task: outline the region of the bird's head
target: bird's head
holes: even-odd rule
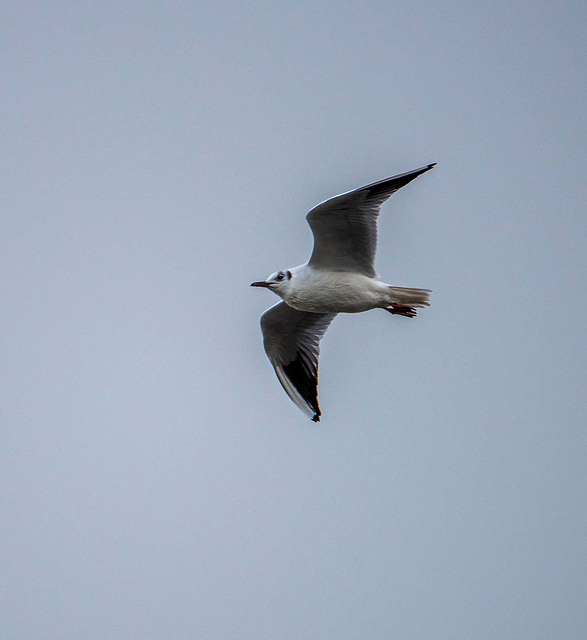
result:
[[[292,278],[292,272],[289,270],[281,270],[272,274],[264,281],[253,282],[250,286],[257,287],[264,287],[270,289],[282,298],[290,286]]]

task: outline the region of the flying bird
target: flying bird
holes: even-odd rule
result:
[[[265,351],[283,388],[294,403],[316,423],[320,420],[321,413],[318,401],[318,364],[320,340],[338,313],[355,313],[381,308],[393,314],[413,318],[417,308],[429,306],[429,290],[391,286],[380,281],[374,267],[377,238],[377,221],[381,205],[394,193],[417,177],[434,167],[434,163],[417,169],[385,179],[331,198],[314,207],[306,216],[314,237],[313,251],[306,264],[272,273],[265,281],[254,282],[249,286],[269,288],[283,300],[262,314],[261,323]]]

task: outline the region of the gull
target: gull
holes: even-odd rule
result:
[[[377,220],[381,206],[391,195],[417,177],[435,167],[434,163],[423,167],[376,182],[331,198],[317,205],[306,216],[314,237],[313,251],[306,264],[272,273],[266,280],[254,282],[249,286],[267,288],[283,299],[262,314],[261,323],[265,351],[284,390],[295,404],[315,422],[320,421],[321,412],[318,401],[318,371],[319,343],[337,313],[356,313],[381,308],[395,315],[411,318],[416,315],[416,308],[428,307],[430,290],[391,286],[380,281],[374,267],[377,239]]]

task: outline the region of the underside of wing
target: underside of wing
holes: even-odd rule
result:
[[[420,175],[431,169],[435,164],[431,164],[424,167],[380,181],[330,199],[318,205],[306,215],[314,236],[314,247],[309,262],[312,267],[338,271],[350,271],[364,274],[369,277],[375,277],[374,263],[377,241],[377,220],[382,203],[398,190]]]
[[[319,314],[295,310],[284,302],[280,302],[269,309],[261,316],[261,327],[263,334],[265,350],[285,391],[297,406],[316,422],[320,420],[321,413],[318,402],[318,362],[320,341],[336,314]]]

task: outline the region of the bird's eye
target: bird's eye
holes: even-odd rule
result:
[[[283,280],[285,276],[283,272],[281,272],[276,276],[276,280],[280,281],[284,281]]]

